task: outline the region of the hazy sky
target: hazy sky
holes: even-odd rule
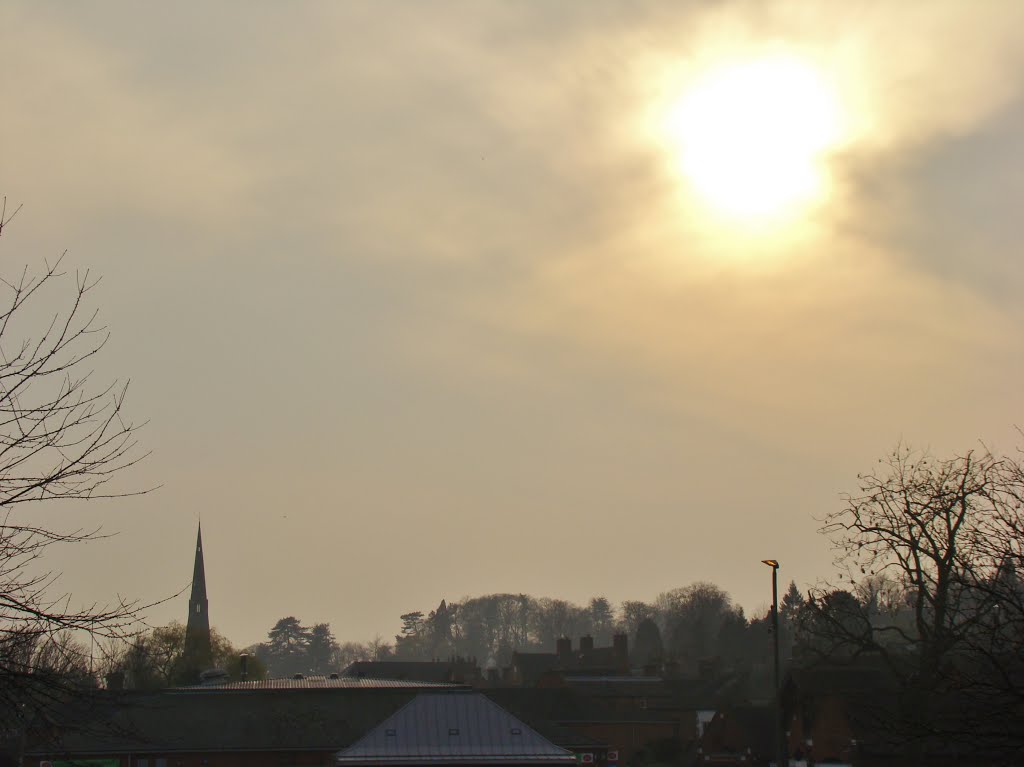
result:
[[[188,585],[196,521],[202,516],[212,622],[239,646],[258,641],[282,615],[330,623],[341,640],[396,634],[399,614],[472,594],[507,591],[572,599],[643,599],[699,579],[717,582],[750,611],[770,600],[768,556],[803,587],[830,573],[831,553],[815,522],[899,439],[944,453],[986,443],[1013,450],[1024,367],[1020,202],[1024,197],[1024,4],[1017,2],[608,2],[44,3],[33,0],[0,8],[3,95],[0,125],[0,193],[25,206],[0,243],[2,275],[69,250],[66,264],[104,275],[94,300],[114,334],[95,375],[132,379],[128,406],[153,454],[134,480],[163,487],[147,497],[93,505],[77,514],[37,511],[54,524],[102,524],[117,537],[63,553],[64,585],[82,599],[159,598]],[[706,73],[774,54],[801,60],[827,85],[842,113],[842,129],[817,160],[825,186],[811,204],[766,225],[717,214],[694,192],[664,118]],[[187,594],[150,612],[154,624],[186,616]],[[762,117],[735,122],[756,135]]]

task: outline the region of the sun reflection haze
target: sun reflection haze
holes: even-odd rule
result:
[[[777,225],[781,219],[789,219],[826,200],[830,192],[826,156],[844,140],[842,111],[835,91],[814,64],[792,55],[773,55],[709,67],[680,87],[681,93],[664,111],[660,128],[665,142],[686,184],[711,211],[736,223]]]

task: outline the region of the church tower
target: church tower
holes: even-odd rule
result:
[[[198,530],[188,618],[186,626],[183,662],[189,676],[198,677],[198,673],[212,666],[212,654],[209,617],[201,529],[201,523]]]

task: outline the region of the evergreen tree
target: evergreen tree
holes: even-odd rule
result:
[[[664,659],[664,648],[660,630],[656,622],[650,618],[645,618],[638,623],[632,656],[639,665],[660,664]]]
[[[794,624],[801,611],[806,604],[806,600],[796,585],[795,581],[791,581],[787,591],[782,598],[779,610],[780,618],[790,624]]]
[[[274,676],[288,676],[309,671],[309,655],[310,631],[293,616],[288,616],[277,621],[268,634],[268,641],[263,645],[260,659],[265,663]]]
[[[329,672],[333,661],[340,649],[328,623],[317,623],[308,631],[308,644],[307,649],[309,670],[316,674],[324,674]]]

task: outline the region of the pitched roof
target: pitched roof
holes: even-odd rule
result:
[[[570,752],[556,746],[482,694],[468,692],[439,694],[423,693],[382,722],[357,742],[336,755],[336,763],[340,765],[451,764],[499,762],[503,764],[538,764],[567,765],[576,763]]]
[[[458,688],[462,686],[449,683],[419,681],[404,679],[359,678],[333,675],[329,676],[316,675],[261,680],[239,681],[197,685],[174,688],[183,691],[222,691],[272,690],[319,689],[369,689],[390,688],[437,689]]]

